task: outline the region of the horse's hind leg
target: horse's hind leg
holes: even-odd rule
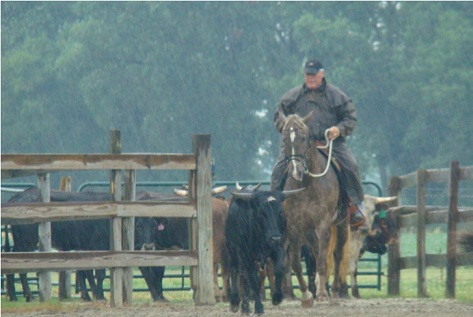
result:
[[[315,258],[308,247],[304,245],[301,252],[302,252],[305,262],[306,266],[306,270],[308,278],[308,287],[310,291],[313,295],[315,298],[316,294],[316,287],[315,283],[316,271],[316,262]]]
[[[335,248],[333,252],[335,264],[334,281],[332,287],[332,296],[335,298],[348,298],[348,287],[346,278],[349,270],[348,253],[349,255],[349,230],[347,224],[343,224],[332,228],[332,234],[336,234],[336,241]]]

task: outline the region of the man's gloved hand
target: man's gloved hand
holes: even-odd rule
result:
[[[334,126],[330,128],[329,127],[329,132],[328,134],[329,140],[333,140],[339,137],[340,135],[340,131],[338,127]]]

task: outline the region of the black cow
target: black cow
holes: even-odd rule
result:
[[[52,245],[59,250],[63,251],[80,250],[110,250],[110,222],[109,219],[51,222]],[[14,242],[14,252],[31,252],[37,248],[38,240],[38,224],[32,225],[13,225],[11,229]],[[159,228],[160,219],[136,217],[135,222],[135,249],[146,249],[149,244],[154,243],[155,235],[153,231]],[[89,281],[94,297],[98,300],[104,300],[103,281],[105,277],[105,269],[96,270],[97,284],[95,281],[92,270],[77,271],[77,276],[81,291],[81,298],[87,301],[91,300],[85,284],[85,278]],[[86,192],[79,193],[73,192],[51,191],[51,202],[77,202],[108,201],[110,196],[106,193]],[[38,189],[33,188],[17,194],[9,200],[8,205],[30,202],[40,202],[40,195]],[[7,295],[11,301],[17,301],[13,274],[7,276]],[[19,275],[23,288],[23,293],[28,302],[32,300],[33,296],[26,279],[26,272]],[[161,278],[165,271],[161,268],[154,269]],[[148,284],[147,276],[143,274]],[[149,287],[152,294],[153,287]]]
[[[264,308],[259,295],[259,289],[260,285],[258,271],[260,267],[264,267],[267,259],[271,258],[274,267],[275,283],[275,291],[272,295],[273,306],[279,304],[283,297],[281,287],[282,278],[284,270],[284,244],[286,236],[286,222],[282,207],[282,203],[288,194],[299,192],[300,190],[288,192],[274,191],[243,190],[232,192],[233,198],[230,204],[227,218],[225,224],[225,234],[226,248],[224,265],[231,274],[231,291],[227,289],[232,312],[238,312],[240,303],[240,295],[242,295],[241,312],[247,315],[250,311],[249,304],[250,296],[255,300],[255,314],[264,314]],[[240,293],[238,286],[238,277],[243,287]]]
[[[51,222],[51,235],[52,245],[56,248],[63,251],[78,250],[109,250],[109,222],[106,220],[86,220],[82,221],[75,221]],[[38,224],[30,225],[15,225],[11,226],[11,230],[14,243],[13,252],[30,252],[37,249],[38,239]],[[51,201],[56,202],[79,201],[104,201],[109,200],[109,194],[89,192],[82,193],[55,191],[51,191]],[[104,299],[103,294],[103,290],[97,287],[92,277],[93,275],[90,270],[86,271],[77,271],[78,279],[81,289],[81,297],[85,300],[91,300],[84,283],[87,276],[95,297],[100,300]],[[39,190],[36,188],[31,188],[15,195],[8,201],[7,205],[21,204],[27,202],[41,202]],[[7,295],[12,302],[18,300],[15,293],[14,276],[15,275],[11,274],[7,276]],[[27,282],[27,275],[24,273],[19,276],[23,287],[23,293],[27,301],[31,301],[34,298]],[[103,285],[100,281],[104,279],[105,275],[105,270],[101,270],[97,272],[98,285]],[[108,239],[102,239],[105,235]]]

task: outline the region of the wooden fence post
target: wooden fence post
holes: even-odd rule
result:
[[[198,245],[197,294],[195,300],[195,305],[215,305],[215,300],[213,282],[213,249],[212,240],[213,236],[212,227],[211,187],[211,156],[210,135],[193,135],[193,151],[196,157],[196,203],[197,207]]]
[[[427,214],[425,200],[425,188],[427,173],[425,169],[418,169],[417,172],[417,284],[417,296],[421,298],[427,297],[426,286],[426,222]]]
[[[457,161],[452,161],[450,165],[449,194],[448,226],[447,247],[447,274],[445,296],[448,298],[455,298],[456,272],[457,229],[458,213],[458,193],[460,173],[459,162]]]
[[[51,222],[41,222],[38,227],[39,247],[39,251],[51,251],[52,246],[51,243]],[[50,301],[52,292],[51,277],[51,272],[39,272],[39,296],[41,302]],[[50,173],[44,174],[38,174],[38,186],[40,193],[42,202],[50,202]]]
[[[123,304],[123,268],[110,268],[110,303],[112,307],[121,307]],[[110,229],[110,246],[112,251],[122,251],[122,221],[120,217],[115,217],[111,219]],[[110,192],[112,201],[121,201],[121,170],[110,170]],[[110,130],[110,149],[112,154],[121,154],[121,135],[119,130]]]
[[[189,238],[189,250],[197,252],[198,248],[198,243],[197,245],[198,237],[198,231],[197,218],[190,218],[188,226]],[[189,199],[196,202],[196,170],[190,170],[188,183],[189,187]],[[190,269],[190,284],[192,291],[197,291],[197,285],[198,283],[197,278],[198,272],[197,274],[198,267],[192,266]],[[194,300],[196,297],[194,293]]]
[[[122,219],[123,230],[122,235],[123,233],[122,239],[123,238],[122,244],[123,250],[134,250],[135,217],[128,217]],[[124,196],[126,201],[136,201],[136,170],[126,170],[124,174],[125,180],[125,191]],[[128,304],[132,304],[133,282],[133,267],[124,268],[123,277],[123,299],[124,303]]]
[[[71,297],[71,271],[60,271],[58,279],[58,294],[59,300],[70,299]],[[72,189],[71,176],[65,176],[61,178],[59,190],[64,191],[70,192]]]
[[[399,241],[392,245],[388,245],[388,278],[387,289],[388,295],[400,295],[400,239],[401,233],[399,228],[398,233]],[[390,180],[389,188],[390,196],[397,196],[397,205],[399,205],[400,199],[401,190],[399,184],[399,177],[393,176]],[[397,220],[399,224],[399,215],[396,215]]]

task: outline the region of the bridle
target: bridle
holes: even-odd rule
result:
[[[303,166],[303,170],[304,174],[308,175],[314,178],[321,177],[325,175],[329,169],[332,155],[333,140],[329,140],[328,135],[329,129],[325,130],[324,134],[325,140],[325,145],[317,145],[317,148],[322,149],[329,148],[328,152],[328,156],[327,163],[325,170],[321,173],[317,174],[312,173],[308,170],[307,161],[307,152],[310,147],[309,138],[306,139],[308,143],[306,148],[306,152],[303,154],[295,154],[294,144],[296,136],[295,128],[292,125],[289,130],[289,136],[290,144],[285,144],[291,147],[291,155],[287,156],[285,159],[288,164],[292,163],[295,167],[296,162],[300,162]]]

